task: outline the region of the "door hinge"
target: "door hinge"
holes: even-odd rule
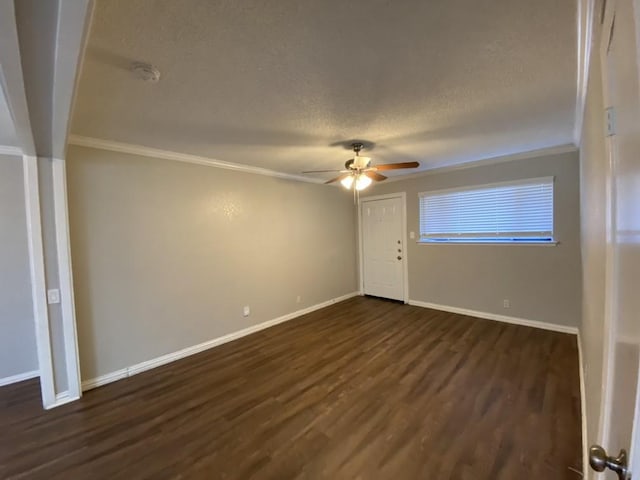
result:
[[[606,136],[611,136],[616,135],[616,112],[615,107],[608,107],[605,111]]]

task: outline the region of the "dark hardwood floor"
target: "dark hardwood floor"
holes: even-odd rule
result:
[[[5,479],[392,479],[545,480],[582,478],[572,469],[581,470],[581,437],[577,345],[573,336],[359,297],[340,303],[214,349],[85,393],[81,400],[48,412],[41,409],[37,380],[0,388],[0,478]]]

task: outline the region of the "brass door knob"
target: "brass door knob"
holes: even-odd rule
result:
[[[609,457],[604,449],[604,448],[599,445],[592,445],[589,450],[589,462],[592,469],[598,472],[603,472],[607,467],[618,475],[619,480],[627,480],[627,471],[628,467],[627,454],[625,450],[621,450],[617,458]]]

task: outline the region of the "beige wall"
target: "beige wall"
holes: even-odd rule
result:
[[[38,369],[35,336],[35,329],[32,310],[28,252],[22,164],[21,158],[0,155],[0,246],[0,319],[0,379],[33,371]]]
[[[589,443],[596,443],[597,439],[601,397],[605,300],[605,260],[606,234],[605,224],[606,216],[606,158],[603,115],[604,109],[600,58],[596,47],[591,62],[587,97],[580,151],[581,173],[582,260],[583,264],[583,312],[581,328],[581,337],[585,378],[587,425],[588,439]]]
[[[555,237],[560,242],[558,246],[420,244],[409,239],[409,297],[413,300],[569,326],[578,326],[581,312],[581,286],[579,204],[579,165],[577,151],[563,154],[520,160],[430,174],[399,181],[378,184],[366,193],[372,195],[404,191],[407,195],[407,228],[419,237],[418,194],[424,191],[546,176],[555,176]],[[512,306],[506,310],[503,306],[503,299],[509,299]]]
[[[351,195],[339,189],[208,167],[71,146],[68,155],[68,184],[72,255],[82,376],[85,380],[215,338],[357,290],[355,239],[355,211]],[[251,306],[251,315],[245,319],[242,315],[243,305]]]

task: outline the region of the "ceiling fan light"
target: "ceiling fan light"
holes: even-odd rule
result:
[[[340,181],[344,188],[349,189],[351,189],[352,186],[354,181],[354,177],[351,175],[348,176],[344,178]]]
[[[357,179],[356,178],[355,186],[356,190],[363,190],[369,186],[372,182],[371,178],[365,175],[359,175]]]

